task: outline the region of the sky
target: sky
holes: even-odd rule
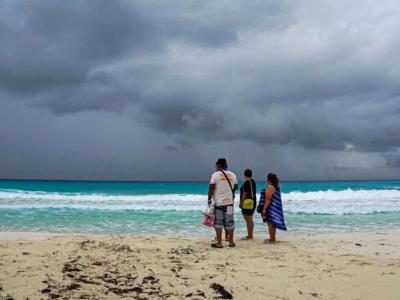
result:
[[[400,3],[396,0],[371,1],[367,0],[343,1],[310,0],[200,1],[104,0],[34,1],[2,0],[0,7],[0,178],[35,179],[120,180],[208,180],[216,159],[225,156],[231,169],[241,177],[244,169],[252,168],[256,179],[264,179],[267,172],[275,172],[284,180],[335,180],[400,178]]]

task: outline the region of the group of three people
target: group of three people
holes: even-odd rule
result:
[[[269,238],[265,242],[276,243],[276,228],[286,230],[283,215],[282,206],[279,183],[279,179],[276,174],[270,173],[267,176],[267,187],[261,191],[261,195],[259,203],[257,208],[257,202],[256,183],[252,177],[252,171],[248,169],[244,171],[244,182],[240,189],[240,201],[239,206],[241,210],[247,226],[247,236],[243,237],[244,240],[253,240],[254,224],[253,215],[256,209],[262,216],[264,222],[268,224]],[[238,181],[236,175],[228,169],[227,159],[219,158],[215,165],[216,170],[211,177],[208,194],[208,204],[214,206],[214,226],[216,233],[216,242],[211,245],[216,248],[222,248],[222,231],[225,230],[225,238],[229,243],[229,247],[235,247],[234,238],[235,221],[234,220],[234,202],[235,192],[238,188]]]

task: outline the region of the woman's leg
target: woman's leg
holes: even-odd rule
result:
[[[243,215],[246,222],[247,229],[248,235],[247,234],[247,239],[253,239],[254,222],[253,219],[252,215]]]
[[[250,229],[249,238],[253,239],[254,227],[254,222],[252,214],[250,217],[249,215],[250,225]]]
[[[268,229],[270,237],[270,242],[276,242],[276,229],[273,223],[272,223],[268,221],[267,224],[268,222]]]
[[[246,223],[247,231],[249,230],[248,220],[246,215],[244,214],[242,214],[244,219]],[[245,237],[241,239],[248,239],[249,236],[248,235]]]

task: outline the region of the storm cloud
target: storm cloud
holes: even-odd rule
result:
[[[0,2],[0,177],[11,178],[150,180],[205,180],[214,160],[219,156],[227,157],[236,172],[251,166],[261,179],[268,170],[274,170],[286,179],[380,179],[400,177],[400,4],[396,1],[267,1],[99,1],[5,1]]]

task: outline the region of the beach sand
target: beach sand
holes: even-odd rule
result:
[[[353,233],[337,235],[321,235],[309,236],[283,235],[279,244],[263,244],[261,236],[253,242],[237,241],[236,248],[211,249],[209,240],[172,238],[161,238],[106,235],[65,235],[0,232],[0,299],[210,299],[297,299],[400,299],[400,230],[369,233]]]

